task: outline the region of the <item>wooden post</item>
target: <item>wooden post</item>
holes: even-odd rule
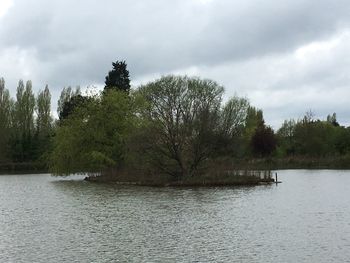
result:
[[[278,179],[277,172],[275,174],[275,183],[277,184],[278,183]]]

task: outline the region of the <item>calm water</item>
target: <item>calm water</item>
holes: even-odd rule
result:
[[[279,171],[279,178],[284,183],[274,186],[211,188],[159,188],[122,186],[84,182],[78,177],[63,179],[51,177],[47,175],[22,175],[0,176],[0,262],[350,262],[350,171],[290,171]]]

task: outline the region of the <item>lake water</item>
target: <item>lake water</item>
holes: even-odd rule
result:
[[[49,175],[22,175],[0,176],[0,262],[350,262],[350,171],[314,170],[288,170],[277,172],[283,184],[251,187],[201,188],[166,188],[127,186],[120,186],[113,184],[100,184],[82,181],[82,177],[56,178]]]

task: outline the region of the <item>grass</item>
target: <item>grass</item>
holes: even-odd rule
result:
[[[217,167],[203,170],[207,172],[204,172],[195,176],[188,176],[180,178],[174,178],[169,175],[158,173],[153,173],[148,171],[126,170],[128,171],[116,170],[110,170],[101,176],[90,176],[85,179],[89,181],[102,182],[116,182],[120,184],[147,185],[145,186],[219,186],[242,185],[256,185],[265,182],[273,182],[269,177],[269,171],[256,171],[240,170],[224,169]]]

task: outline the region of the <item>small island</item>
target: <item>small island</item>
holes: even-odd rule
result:
[[[56,176],[67,176],[73,174],[87,174],[86,180],[93,182],[114,182],[124,184],[163,186],[205,186],[252,185],[275,182],[270,170],[288,168],[349,168],[350,130],[338,124],[335,114],[329,115],[325,121],[315,120],[309,111],[301,120],[286,120],[276,134],[265,122],[262,110],[252,106],[247,98],[236,96],[230,98],[224,97],[224,88],[214,81],[195,77],[169,75],[132,89],[130,82],[126,61],[116,61],[106,77],[104,90],[89,89],[84,95],[78,86],[75,90],[70,87],[64,88],[58,102],[58,119],[54,120],[51,113],[51,96],[48,86],[35,97],[32,91],[32,83],[20,81],[17,88],[16,101],[11,98],[2,78],[0,82],[1,97],[0,126],[1,141],[0,170],[7,172],[24,171],[49,171]]]

